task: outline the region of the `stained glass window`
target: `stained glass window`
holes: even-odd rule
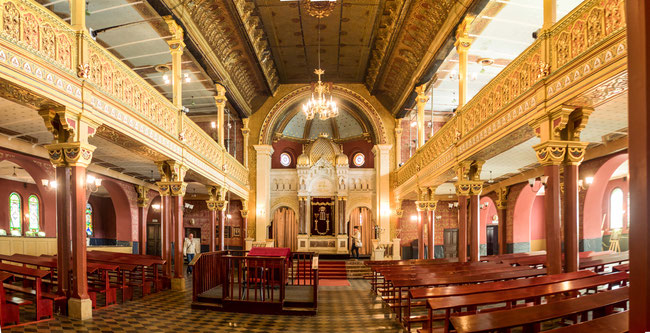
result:
[[[17,230],[22,233],[22,205],[21,198],[18,193],[13,192],[9,195],[10,229],[13,230]]]
[[[92,236],[93,232],[93,209],[90,203],[87,203],[86,208],[86,231],[87,235]]]
[[[39,232],[40,228],[39,198],[35,195],[30,195],[28,198],[29,221],[29,231]]]
[[[286,167],[290,166],[291,162],[291,156],[287,153],[285,152],[280,155],[280,161],[281,165]]]
[[[365,163],[365,158],[364,154],[360,153],[354,154],[353,161],[356,167],[362,167]]]

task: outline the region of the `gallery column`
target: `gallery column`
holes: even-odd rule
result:
[[[224,128],[225,130],[225,107],[227,100],[225,95],[226,91],[224,86],[220,84],[216,84],[215,86],[217,94],[214,98],[217,108],[217,127],[219,144],[223,147],[225,147]],[[248,155],[245,152],[244,156]],[[243,146],[246,147],[246,145]],[[246,150],[243,151],[246,152]]]
[[[425,143],[425,133],[424,116],[426,104],[429,99],[426,93],[425,89],[425,85],[421,85],[415,88],[417,95],[416,99],[417,119],[417,130],[418,128],[417,146],[418,148],[422,147]],[[399,145],[400,141],[396,141],[396,145]]]
[[[428,213],[428,259],[435,259],[435,212],[437,205],[437,200],[433,200],[435,191],[435,187],[431,192],[430,201],[429,199],[427,207]]]
[[[459,56],[459,91],[458,108],[460,108],[466,104],[467,100],[468,82],[467,78],[468,60],[468,52],[473,40],[469,35],[469,26],[471,22],[471,18],[466,17],[459,26],[456,35],[456,41],[455,45]]]
[[[242,126],[241,130],[243,137],[243,159],[244,165],[247,169],[249,165],[248,149],[249,141],[250,128],[248,126],[249,122],[249,118],[242,118]]]
[[[148,205],[148,201],[147,194],[148,190],[145,186],[141,185],[137,185],[136,188],[137,197],[138,215],[138,238],[139,242],[138,246],[139,254],[146,254],[147,228],[146,213],[146,209]]]
[[[88,143],[88,138],[95,134],[99,122],[90,117],[72,113],[64,108],[56,109],[48,108],[39,111],[48,130],[55,134],[53,142],[45,147],[48,151],[51,163],[56,167],[57,181],[59,185],[57,191],[57,241],[58,259],[57,264],[60,293],[68,296],[68,316],[77,319],[88,319],[92,317],[92,303],[88,294],[86,264],[86,221],[85,216],[87,199],[86,194],[86,170],[92,159],[95,147]],[[70,270],[70,263],[72,263],[72,275],[67,274]]]
[[[205,202],[209,211],[210,230],[209,232],[210,238],[209,247],[209,251],[213,252],[217,250],[217,241],[216,237],[217,221],[217,186],[207,186],[209,199]]]
[[[158,184],[161,194],[161,198],[163,193],[167,196],[166,200],[170,208],[164,208],[165,213],[171,213],[171,217],[167,223],[170,230],[169,235],[173,250],[174,262],[171,283],[172,290],[185,290],[185,283],[183,265],[184,261],[182,248],[184,241],[183,210],[183,198],[188,184],[184,182],[184,178],[187,171],[187,167],[176,161],[171,160],[158,163],[161,179]]]
[[[390,157],[389,153],[392,146],[387,144],[378,144],[373,147],[372,151],[375,157],[375,168],[376,174],[375,178],[376,184],[375,188],[376,196],[377,219],[376,220],[380,230],[380,234],[379,241],[381,245],[390,242],[390,197],[390,164],[389,166]]]
[[[183,41],[183,30],[175,21],[171,16],[165,16],[164,19],[168,27],[171,37],[167,41],[172,58],[172,66],[171,70],[172,82],[172,102],[179,110],[183,108],[182,99],[182,57],[185,45]]]
[[[402,140],[402,134],[403,130],[401,126],[402,120],[404,119],[400,118],[399,118],[395,120],[395,128],[394,132],[395,136],[395,169],[399,168],[402,158],[401,154],[402,154],[401,146]]]
[[[479,261],[479,242],[478,233],[480,224],[478,210],[478,202],[479,196],[482,190],[482,182],[480,179],[480,173],[484,161],[475,161],[467,160],[459,163],[456,167],[455,171],[458,179],[455,185],[459,203],[458,234],[458,256],[460,262],[467,262],[468,238],[468,223],[472,222],[469,226],[469,236],[470,256],[472,261]],[[470,210],[472,221],[468,221],[468,202],[471,196],[474,203]]]
[[[417,235],[418,243],[418,259],[424,259],[425,257],[424,230],[424,226],[427,222],[428,208],[428,201],[424,200],[420,201],[416,201],[416,205],[418,213]]]
[[[218,191],[218,199],[216,203],[216,207],[218,212],[219,220],[219,250],[224,251],[226,250],[225,243],[225,236],[226,214],[226,210],[228,206],[228,202],[226,199],[227,189],[224,187],[220,187]]]
[[[498,235],[499,245],[499,254],[505,254],[507,251],[507,233],[506,216],[507,202],[508,188],[504,187],[496,190],[497,198],[495,205],[497,210],[499,237]]]
[[[248,212],[249,214],[248,208],[248,204],[247,200],[242,200],[242,208],[240,212],[242,218],[241,225],[242,249],[247,250],[246,245],[248,238]]]

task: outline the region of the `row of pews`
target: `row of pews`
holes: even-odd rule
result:
[[[66,313],[68,297],[64,290],[58,290],[57,257],[48,255],[36,256],[20,254],[0,255],[0,327],[4,327],[8,324],[20,324],[21,318],[21,309],[29,307],[30,311],[24,310],[23,318],[32,318],[37,321],[46,318],[52,318],[54,311],[58,309],[61,313]],[[88,279],[88,293],[94,309],[97,307],[97,294],[104,294],[104,306],[117,303],[117,291],[121,291],[122,302],[133,299],[133,289],[141,290],[140,295],[145,296],[154,291],[159,291],[168,284],[161,274],[165,260],[154,256],[98,251],[89,251],[87,255],[86,271]],[[28,316],[26,312],[35,313]]]
[[[522,327],[525,332],[537,332],[551,328],[555,332],[590,332],[599,327],[612,327],[614,332],[627,332],[628,272],[629,253],[603,252],[580,252],[580,271],[547,276],[545,266],[546,254],[542,251],[481,257],[482,262],[458,262],[454,259],[438,259],[383,261],[366,261],[372,272],[370,279],[371,288],[394,313],[397,319],[408,332],[418,327],[420,332],[490,332]]]

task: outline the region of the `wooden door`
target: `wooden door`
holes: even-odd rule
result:
[[[161,243],[160,224],[147,224],[147,240],[146,249],[147,255],[151,255],[160,256],[161,254]]]
[[[445,258],[454,258],[458,256],[458,228],[452,229],[444,229],[443,233],[444,243],[444,254]]]
[[[486,231],[487,251],[487,255],[494,255],[498,254],[498,225],[488,225]]]

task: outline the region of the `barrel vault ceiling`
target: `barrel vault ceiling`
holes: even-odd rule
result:
[[[332,13],[319,21],[308,14],[299,0],[149,0],[162,2],[183,24],[189,37],[199,46],[211,50],[202,50],[208,60],[219,63],[215,67],[227,72],[239,94],[245,97],[254,112],[259,99],[273,94],[279,84],[308,83],[317,80],[313,72],[318,65],[318,31],[321,35],[321,64],[325,72],[324,81],[338,83],[364,83],[386,108],[395,114],[433,63],[435,54],[453,35],[460,20],[478,0],[338,0]]]

